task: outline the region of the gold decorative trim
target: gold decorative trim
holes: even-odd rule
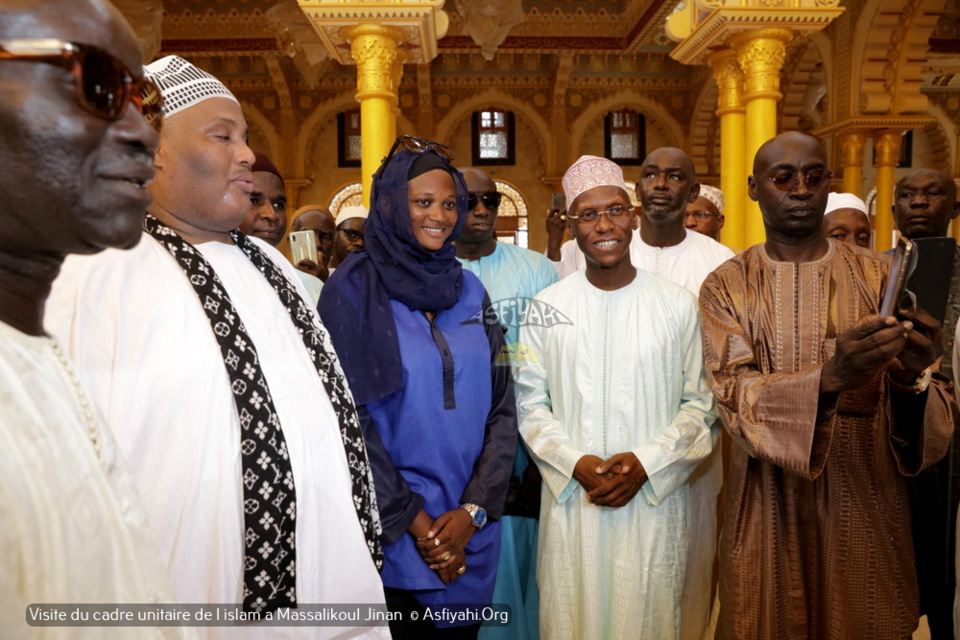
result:
[[[814,136],[822,138],[858,131],[864,132],[869,134],[879,129],[892,129],[907,130],[921,128],[936,120],[935,116],[923,115],[908,115],[904,116],[896,115],[859,115],[850,117],[827,126],[816,129],[810,132]]]
[[[699,22],[693,32],[670,53],[671,58],[685,64],[702,64],[707,56],[739,33],[766,28],[786,28],[801,34],[821,30],[845,11],[843,7],[799,8],[769,7],[725,7],[715,9]]]
[[[331,57],[342,65],[351,65],[355,63],[350,53],[351,46],[344,36],[345,28],[365,24],[401,30],[405,36],[397,39],[408,52],[407,61],[418,64],[431,61],[438,54],[438,40],[446,35],[449,25],[449,17],[441,8],[446,0],[408,0],[401,2],[386,0],[377,1],[309,0],[298,0],[298,4],[313,25]]]

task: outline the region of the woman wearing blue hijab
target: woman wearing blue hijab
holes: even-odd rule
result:
[[[374,177],[370,211],[365,232],[366,249],[350,254],[324,285],[318,309],[340,359],[356,403],[374,477],[381,520],[385,562],[382,577],[390,610],[401,612],[403,620],[390,621],[393,638],[472,638],[479,632],[479,614],[491,601],[500,549],[499,519],[505,500],[518,435],[510,367],[496,365],[504,337],[480,280],[461,269],[453,243],[466,219],[468,194],[462,175],[449,163],[453,156],[446,147],[417,138],[401,137]],[[426,609],[435,615],[449,605],[471,605],[464,615],[424,620]],[[409,616],[411,609],[419,612],[416,623]]]

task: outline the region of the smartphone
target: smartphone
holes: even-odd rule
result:
[[[296,264],[305,259],[318,264],[318,259],[316,247],[315,232],[311,230],[291,232],[288,237],[292,263]]]
[[[914,262],[914,244],[909,240],[901,236],[898,241],[895,251],[887,285],[879,312],[880,317],[895,316],[897,311],[906,280],[911,273]]]
[[[566,199],[564,193],[560,192],[561,193],[553,193],[551,199],[551,210],[557,210],[562,212],[566,210]]]

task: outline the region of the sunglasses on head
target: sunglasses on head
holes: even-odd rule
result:
[[[111,121],[120,119],[131,101],[149,121],[162,118],[163,101],[158,88],[147,79],[134,77],[130,70],[115,56],[95,46],[52,39],[0,39],[0,60],[17,60],[43,62],[68,68],[73,76],[77,100],[80,107],[89,112]],[[141,92],[153,97],[149,102],[142,97]]]
[[[830,171],[824,168],[817,168],[806,172],[787,170],[783,170],[772,176],[768,176],[763,174],[758,175],[769,180],[777,190],[784,192],[788,192],[794,189],[799,183],[800,179],[803,179],[804,183],[808,189],[818,188],[822,183],[829,182],[832,175]]]
[[[489,210],[493,210],[498,208],[502,199],[502,194],[496,191],[488,191],[486,192],[470,192],[468,195],[468,211],[474,210],[477,206],[479,202],[482,202],[485,208]]]
[[[385,164],[401,146],[405,149],[415,153],[423,153],[429,150],[433,150],[437,153],[449,163],[453,163],[454,155],[451,149],[445,145],[418,137],[405,135],[397,137],[393,145],[385,158]]]

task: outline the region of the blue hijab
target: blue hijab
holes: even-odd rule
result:
[[[349,254],[323,286],[318,306],[320,316],[329,333],[358,406],[372,403],[403,388],[403,371],[391,300],[396,300],[415,310],[440,311],[451,307],[458,301],[463,285],[463,276],[454,241],[459,235],[466,220],[468,193],[462,174],[432,149],[418,154],[404,149],[387,159],[374,176],[370,210],[365,229],[365,249]],[[424,249],[414,235],[409,211],[408,178],[413,163],[427,154],[433,154],[437,158],[424,158],[434,169],[447,171],[454,180],[458,218],[451,235],[437,252]]]

